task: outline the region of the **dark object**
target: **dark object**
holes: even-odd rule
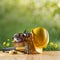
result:
[[[12,50],[17,51],[23,52],[29,54],[30,53],[29,44],[26,43],[26,44],[25,48],[22,48],[26,50],[24,51],[20,51],[21,49],[21,47],[18,49],[14,47],[4,48],[2,50],[3,52],[7,52]],[[20,49],[20,50],[19,51],[19,49]]]
[[[29,54],[33,51],[30,51],[33,49],[34,51],[33,46],[34,48],[32,41],[32,36],[30,32],[29,34],[26,30],[22,33],[18,33],[14,34],[13,38],[14,42],[14,47],[18,47],[21,46],[19,47],[25,46],[25,51],[28,55]]]
[[[11,47],[7,48],[3,48],[2,50],[3,52],[12,50],[16,50],[16,48],[14,47]]]
[[[30,47],[28,43],[24,43],[27,44],[25,46],[27,55],[28,54],[30,54]]]
[[[15,35],[14,33],[13,39],[17,42],[24,42],[24,40],[22,36],[22,33],[16,33]]]

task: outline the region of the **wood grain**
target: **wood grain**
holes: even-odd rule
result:
[[[7,53],[0,52],[0,60],[60,60],[60,51],[45,51],[41,54],[28,54],[30,55],[26,54],[14,54],[14,55]]]

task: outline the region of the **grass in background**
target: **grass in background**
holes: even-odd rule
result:
[[[60,50],[60,42],[59,44],[60,40],[60,36],[59,38],[60,34],[60,7],[59,3],[60,5],[59,1],[54,1],[56,0],[50,1],[46,1],[48,0],[44,1],[43,0],[41,1],[39,0],[39,2],[37,2],[34,0],[26,2],[25,0],[25,2],[22,0],[0,0],[0,50],[4,47],[13,46],[13,42],[10,41],[12,41],[12,37],[15,33],[22,32],[26,29],[27,31],[31,32],[32,29],[39,26],[39,27],[43,27],[47,29],[49,33],[50,38],[50,42],[53,42],[54,43],[52,47],[51,45],[50,47],[51,43],[48,44],[47,48],[43,49],[46,50]],[[58,48],[55,48],[55,44],[57,47]],[[9,41],[6,40],[10,39],[9,40]]]

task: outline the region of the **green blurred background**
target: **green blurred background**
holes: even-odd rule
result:
[[[48,48],[43,49],[46,50],[60,50],[60,0],[0,0],[0,50],[5,47],[12,46],[13,46],[13,42],[11,42],[12,40],[12,36],[16,33],[23,32],[26,28],[27,31],[31,32],[32,29],[39,26],[39,27],[43,27],[47,29],[49,33],[50,39],[49,38],[50,42],[47,47]],[[6,45],[6,43],[8,43],[7,46]],[[9,44],[10,42],[10,45]]]

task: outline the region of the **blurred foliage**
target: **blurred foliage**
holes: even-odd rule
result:
[[[8,37],[10,40],[11,47],[12,46],[13,46],[12,42],[11,41],[12,41],[12,37],[15,33],[22,32],[26,29],[26,31],[27,29],[30,33],[32,29],[39,26],[41,27],[45,27],[49,32],[50,36],[50,41],[54,42],[54,43],[58,44],[58,48],[56,48],[56,49],[52,47],[49,45],[48,46],[48,47],[43,50],[60,50],[60,42],[59,44],[60,40],[60,1],[59,0],[55,1],[56,0],[49,0],[51,1],[45,0],[46,1],[42,0],[41,1],[39,0],[0,0],[0,50],[3,48],[5,43],[2,43],[6,41],[7,42]],[[7,45],[9,45],[8,43]]]

